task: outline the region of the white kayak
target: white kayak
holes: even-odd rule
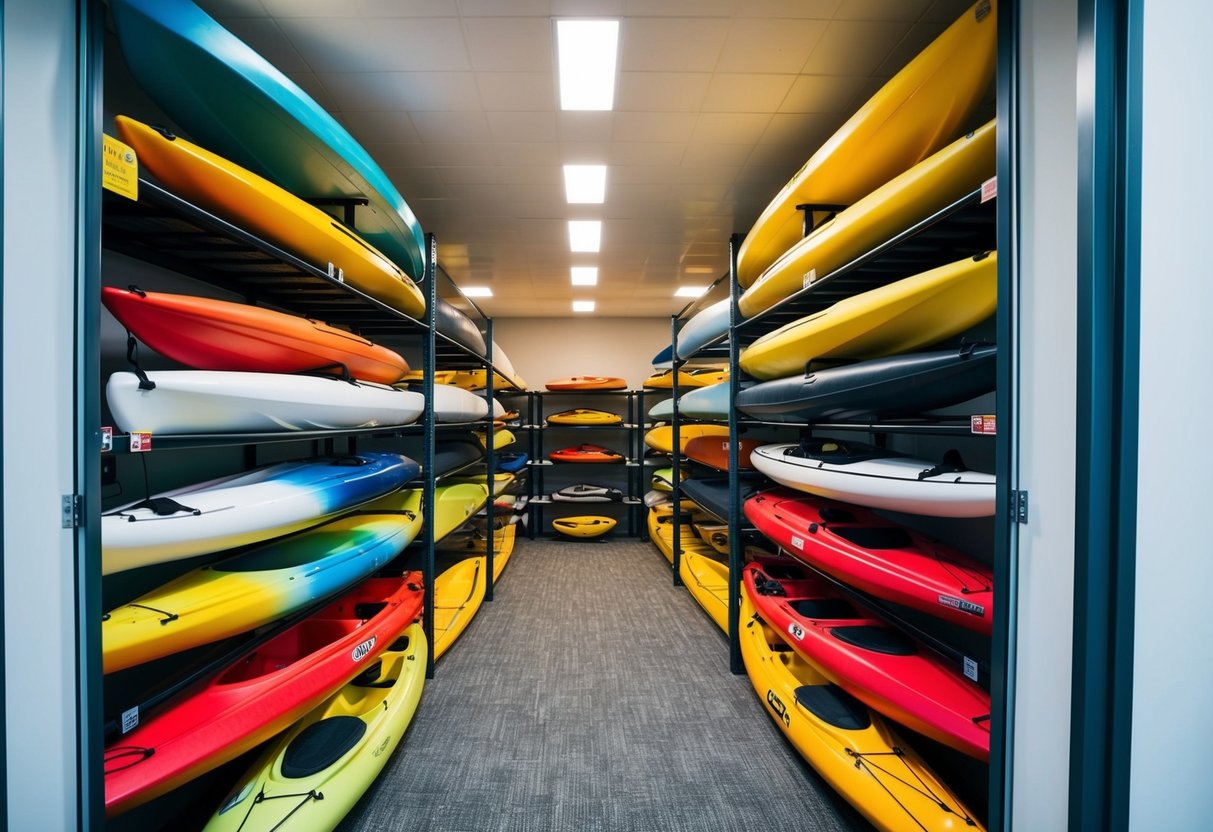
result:
[[[729,299],[725,298],[703,309],[690,318],[678,334],[677,351],[680,358],[690,358],[707,345],[726,334],[729,327]]]
[[[868,444],[816,438],[801,445],[793,443],[760,446],[751,453],[751,461],[761,473],[787,487],[825,497],[868,507],[939,517],[980,517],[994,514],[996,476],[966,469],[956,453],[951,450],[940,464],[904,456]]]
[[[434,415],[436,421],[445,423],[478,421],[486,418],[489,411],[489,404],[485,397],[453,385],[443,384],[435,384],[433,401]]]
[[[344,457],[326,457],[274,464],[236,475],[182,487],[105,512],[101,520],[103,575],[143,566],[187,558],[260,542],[316,525],[399,488],[418,475],[419,467],[415,461],[397,454],[364,452]]]
[[[147,372],[154,389],[141,389],[138,377],[130,371],[111,374],[105,392],[117,426],[125,432],[149,432],[153,434],[246,433],[367,428],[408,424],[420,417],[425,399],[418,393],[366,382],[353,383],[333,378],[286,374],[185,370]]]

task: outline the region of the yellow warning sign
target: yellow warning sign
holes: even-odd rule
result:
[[[138,162],[134,149],[106,134],[103,134],[103,187],[114,192],[133,200],[138,200]]]

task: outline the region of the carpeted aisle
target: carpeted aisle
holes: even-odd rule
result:
[[[686,591],[671,585],[668,564],[648,542],[571,543],[521,540],[496,590],[496,601],[484,606],[463,637],[439,663],[406,740],[374,787],[340,827],[341,832],[407,830],[434,832],[633,830],[647,832],[726,830],[846,830],[868,827],[805,766],[764,713],[746,677],[728,674],[726,641]]]

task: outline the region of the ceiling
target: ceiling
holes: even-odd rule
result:
[[[672,295],[678,286],[708,284],[727,270],[728,236],[744,232],[783,184],[851,113],[971,4],[972,0],[331,0],[198,0],[200,5],[299,84],[353,134],[394,181],[426,231],[436,234],[441,264],[460,286],[491,285],[494,296],[476,302],[494,317],[570,316],[572,299],[595,299],[598,316],[667,316],[687,302]],[[610,112],[566,112],[558,109],[553,19],[565,17],[615,17],[621,20],[615,108]],[[608,164],[606,200],[603,205],[567,205],[561,167],[565,163]],[[602,250],[597,254],[569,253],[567,219],[603,219]],[[570,266],[598,265],[598,287],[571,287]]]

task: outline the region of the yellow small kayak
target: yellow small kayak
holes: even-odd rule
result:
[[[680,575],[689,592],[723,632],[728,633],[728,565],[700,553],[684,550],[680,562]]]
[[[486,590],[485,557],[474,557],[459,561],[434,579],[434,650],[435,660],[441,657],[463,633],[483,602]]]
[[[434,530],[434,538],[437,543],[452,532],[483,508],[488,498],[488,489],[484,484],[470,483],[456,483],[435,487],[436,519]],[[420,504],[421,490],[417,489],[416,503]],[[431,518],[431,513],[427,511],[424,516],[428,522]]]
[[[494,483],[493,495],[498,496],[509,492],[517,477],[511,473],[503,472],[493,475]],[[478,484],[487,487],[488,474],[481,474],[444,480],[444,484]]]
[[[713,520],[694,523],[695,530],[702,540],[707,543],[718,553],[727,555],[729,551],[729,544],[728,525]]]
[[[494,533],[493,581],[496,582],[513,552],[516,540],[516,525],[510,523]],[[438,547],[441,551],[462,552],[469,555],[478,555],[485,554],[487,549],[487,536],[478,530],[468,536],[457,539],[448,538]]]
[[[448,383],[472,391],[478,391],[486,388],[488,371],[484,369],[477,370],[452,371]],[[507,378],[500,373],[495,372],[493,377],[494,391],[513,390],[525,389],[525,385],[520,387],[517,380]]]
[[[728,438],[728,426],[701,424],[680,424],[679,439],[680,451],[685,452],[687,442],[691,439],[702,436]],[[650,430],[645,434],[644,441],[647,446],[662,453],[673,453],[673,426],[660,426]]]
[[[499,450],[515,443],[516,439],[515,435],[510,431],[502,427],[497,427],[493,433],[493,450]],[[474,431],[481,445],[487,447],[486,432],[482,431]]]
[[[653,490],[665,492],[672,492],[673,488],[673,466],[659,469],[653,472],[650,483]],[[688,476],[688,471],[684,468],[680,468],[680,474],[679,478],[680,482],[686,480]]]
[[[982,829],[978,821],[881,717],[828,681],[798,653],[790,649],[778,633],[755,614],[754,606],[743,586],[740,615],[741,652],[753,689],[776,724],[806,761],[844,798],[879,829],[897,832],[914,829],[929,832],[954,832]]]
[[[449,371],[437,370],[434,374],[434,383],[454,386],[454,381],[457,375],[457,371]],[[424,374],[422,370],[413,370],[404,375],[397,386],[412,384],[420,384],[424,379]]]
[[[546,420],[549,424],[564,425],[616,425],[622,423],[622,417],[616,414],[600,410],[585,408],[576,408],[549,415]]]
[[[614,518],[603,516],[573,516],[554,519],[551,524],[555,530],[567,536],[579,538],[595,538],[606,534],[616,527],[617,522]]]
[[[650,538],[669,562],[673,564],[674,541],[672,515],[671,511],[661,512],[650,510],[647,521]],[[712,550],[697,537],[692,527],[693,516],[684,511],[683,518],[679,528],[680,548],[684,554],[688,552],[709,556]]]
[[[424,684],[426,667],[426,642],[422,625],[414,623],[369,667],[274,742],[240,780],[205,827],[206,832],[254,832],[261,829],[282,832],[319,832],[335,828],[382,771],[418,709]]]

